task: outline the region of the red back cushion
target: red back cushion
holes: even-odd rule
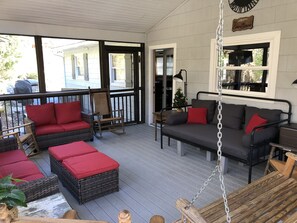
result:
[[[207,108],[189,108],[188,111],[188,116],[187,123],[190,124],[207,124]]]
[[[54,105],[57,122],[59,124],[64,124],[79,121],[81,121],[81,108],[80,101],[74,101],[76,102],[64,103],[56,104]]]
[[[267,123],[267,120],[262,118],[263,117],[260,117],[257,113],[255,114],[254,114],[247,125],[245,129],[245,133],[248,134],[250,134],[256,126],[262,125]],[[259,130],[261,129],[256,129]]]
[[[46,103],[48,104],[38,105],[26,105],[26,110],[29,120],[30,118],[33,122],[34,120],[35,125],[38,126],[50,124],[56,124],[55,112],[53,103]]]

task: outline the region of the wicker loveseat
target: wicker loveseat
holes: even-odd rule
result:
[[[15,178],[25,180],[17,185],[26,195],[26,202],[30,202],[59,192],[58,181],[58,177],[54,174],[50,176],[44,176],[37,167],[34,162],[30,161],[27,157],[22,150],[19,150],[16,138],[6,138],[0,140],[0,178],[11,174]]]
[[[53,104],[55,103],[49,103],[41,105],[27,105],[26,108],[27,116],[28,116],[25,120],[26,123],[32,123],[31,128],[40,149],[46,149],[51,146],[54,146],[69,143],[74,141],[89,140],[93,140],[92,121],[90,116],[86,114],[81,111],[81,105],[79,100],[74,102],[62,103]]]
[[[291,103],[285,100],[264,98],[246,97],[228,94],[228,99],[245,98],[252,99],[256,102],[274,101],[274,105],[278,104],[281,109],[273,109],[259,108],[242,104],[233,104],[223,103],[222,120],[223,127],[222,131],[223,135],[222,142],[223,142],[222,153],[226,162],[228,158],[241,162],[249,166],[249,172],[248,181],[251,182],[252,168],[255,165],[265,161],[270,150],[269,145],[270,142],[276,142],[278,138],[279,124],[290,122],[291,110]],[[191,105],[185,106],[189,112],[178,112],[172,113],[167,117],[165,126],[161,128],[161,148],[163,148],[163,136],[167,136],[174,139],[198,147],[207,151],[208,160],[211,160],[213,156],[217,151],[217,105],[216,98],[210,97],[209,95],[216,95],[216,93],[210,92],[198,92],[196,99],[193,99]],[[199,98],[200,95],[208,95],[207,100]],[[180,155],[184,152],[179,143]]]

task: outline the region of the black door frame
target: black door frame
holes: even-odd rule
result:
[[[125,91],[129,91],[133,90],[134,94],[135,119],[136,123],[145,123],[145,60],[144,53],[145,46],[142,42],[139,47],[123,46],[116,46],[106,45],[104,41],[100,41],[100,48],[101,56],[100,54],[101,74],[101,78],[102,88],[110,88],[109,61],[108,57],[109,53],[128,53],[133,54],[133,57],[136,61],[138,57],[138,62],[133,64],[134,68],[134,87]],[[118,91],[116,90],[111,90],[111,93]],[[140,70],[141,75],[138,74]],[[140,67],[138,66],[140,61]],[[140,76],[140,81],[139,79]]]
[[[156,60],[158,57],[163,59],[163,71],[162,78],[160,78],[162,82],[162,89],[160,90],[162,95],[161,94],[162,101],[161,99],[161,110],[163,107],[168,107],[172,106],[172,100],[173,80],[173,73],[171,79],[168,80],[168,77],[167,72],[168,56],[170,56],[174,57],[174,48],[164,48],[164,49],[160,49],[154,50],[154,77],[154,87],[153,85],[154,91],[154,99],[155,97],[154,104],[154,111],[157,112],[160,110],[156,108],[156,92],[158,92],[158,89],[156,89],[157,68],[157,64]],[[168,92],[171,94],[169,98],[169,101],[167,96]],[[170,86],[168,86],[168,81],[171,81]],[[158,51],[162,50],[162,54]]]

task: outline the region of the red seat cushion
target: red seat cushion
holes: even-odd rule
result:
[[[61,126],[64,130],[65,131],[72,131],[84,129],[89,129],[91,127],[90,124],[84,121],[77,121],[79,122],[74,122],[65,124],[61,124]]]
[[[187,123],[190,124],[207,124],[207,108],[189,108],[188,111],[188,116]]]
[[[54,105],[57,122],[59,124],[64,124],[74,122],[81,121],[81,108],[80,101],[76,101],[74,102],[66,103],[62,103],[56,104]]]
[[[21,161],[29,160],[28,159],[26,155],[25,155],[23,151],[17,149],[15,150],[5,152],[1,152],[0,155],[0,166],[1,166],[14,163]]]
[[[250,134],[256,126],[262,125],[267,123],[267,120],[262,118],[263,117],[260,117],[257,113],[253,115],[245,129],[245,133],[248,134]],[[258,129],[257,130],[257,131],[261,129],[260,128]]]
[[[49,147],[48,151],[56,160],[61,161],[68,158],[81,155],[90,153],[97,152],[97,151],[95,148],[88,144],[83,141],[78,141],[80,142],[75,142],[67,144],[57,146]]]
[[[37,105],[26,105],[26,110],[29,120],[30,118],[33,122],[34,120],[35,125],[38,126],[50,124],[56,124],[55,112],[53,103],[47,103],[49,104]]]
[[[119,167],[119,163],[106,155],[102,153],[98,152],[94,153],[91,153],[79,156],[73,157],[63,160],[62,164],[74,177],[78,179],[82,179],[91,176],[109,171],[116,169]]]
[[[44,178],[44,175],[42,173],[38,173],[38,174],[29,175],[29,176],[23,178],[19,178],[24,181],[14,183],[17,185],[27,182],[35,180],[42,178]]]
[[[57,133],[64,132],[64,129],[60,126],[62,125],[55,124],[51,124],[53,125],[49,125],[39,126],[35,128],[35,133],[37,136],[42,135]]]
[[[27,177],[31,175],[37,174],[41,174],[41,173],[35,163],[29,160],[25,161],[22,161],[15,163],[2,166],[0,166],[0,171],[2,176],[12,175],[13,178],[19,178],[19,179]]]

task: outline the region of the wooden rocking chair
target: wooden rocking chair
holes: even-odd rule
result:
[[[276,150],[280,151],[278,152],[280,153],[278,158],[283,158],[282,154],[285,152],[291,152],[295,154],[297,154],[297,148],[292,147],[284,145],[282,145],[274,143],[270,143],[271,149],[271,151],[268,160],[265,170],[264,175],[265,175],[274,171],[276,171],[283,172],[286,167],[286,163],[284,160],[278,159],[274,159],[275,153]],[[290,176],[291,177],[297,180],[297,169],[295,168],[293,168],[291,173]]]
[[[28,157],[33,156],[39,154],[39,149],[38,145],[31,128],[31,123],[26,123],[28,124],[25,124],[17,126],[2,130],[2,135],[0,135],[0,139],[3,138],[11,136],[13,136],[17,139],[18,147],[19,149],[24,151],[24,152]],[[26,130],[25,131],[25,133],[20,133],[20,129]]]
[[[287,151],[286,156],[288,157],[284,167],[281,172],[277,171],[272,172],[265,176],[232,193],[227,196],[232,222],[282,222],[286,223],[297,222],[297,181],[290,177],[296,161],[297,161],[297,155]],[[177,221],[179,223],[203,223],[212,222],[221,223],[226,222],[226,219],[223,199],[220,199],[200,209],[192,206],[188,208],[189,202],[185,199],[178,199],[176,203],[176,207],[182,214],[182,219]]]
[[[110,95],[109,90],[105,89],[99,92],[96,92],[92,91],[89,87],[90,103],[92,112],[93,120],[93,125],[94,135],[98,138],[96,132],[99,131],[100,139],[102,136],[102,130],[107,129],[112,132],[116,133],[119,128],[123,131],[119,133],[125,133],[124,118],[124,114],[123,109],[112,110],[112,108],[110,100]]]

